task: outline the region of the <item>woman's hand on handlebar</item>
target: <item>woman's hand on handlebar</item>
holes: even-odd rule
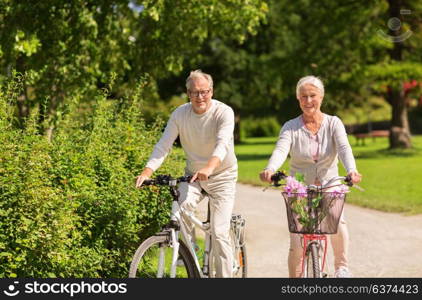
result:
[[[259,176],[261,180],[261,181],[266,182],[272,183],[270,182],[272,182],[271,177],[274,173],[275,172],[269,169],[266,169],[262,171],[259,175]]]
[[[361,181],[362,177],[362,176],[359,172],[355,171],[352,171],[348,173],[348,175],[351,179],[351,182],[354,184],[359,183]]]

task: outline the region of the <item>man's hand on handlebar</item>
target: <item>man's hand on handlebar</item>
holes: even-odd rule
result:
[[[153,174],[153,170],[149,168],[145,168],[140,175],[136,177],[136,185],[135,183],[136,188],[141,188],[142,185],[144,181],[150,179],[151,175]]]

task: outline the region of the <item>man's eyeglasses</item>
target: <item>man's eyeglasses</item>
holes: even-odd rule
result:
[[[209,90],[193,91],[188,90],[188,94],[192,97],[197,97],[201,96],[204,97],[208,95],[210,93],[211,89],[207,89]]]

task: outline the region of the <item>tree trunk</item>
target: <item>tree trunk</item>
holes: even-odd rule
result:
[[[234,137],[234,143],[237,144],[241,142],[241,138],[240,121],[240,115],[239,113],[235,113],[235,120]]]
[[[392,117],[389,142],[390,142],[390,149],[395,148],[409,148],[412,146],[408,120],[406,99],[404,93],[402,85],[401,84],[395,87],[390,87],[387,97],[387,101],[392,105]],[[389,14],[391,19],[394,18],[400,19],[401,16],[400,11],[403,4],[401,0],[389,0]],[[401,40],[393,42],[393,47],[390,52],[390,56],[393,61],[402,61],[403,44]],[[392,36],[398,37],[401,33],[401,27],[390,29],[389,34]]]
[[[26,78],[22,75],[23,81],[22,91],[20,95],[18,96],[16,104],[18,109],[18,118],[19,126],[23,128],[26,118],[29,116],[30,112],[30,106],[28,102],[28,91],[26,83]],[[20,74],[25,74],[25,63],[24,59],[21,54],[19,56],[16,63],[16,69]]]
[[[58,104],[63,98],[63,94],[59,91],[57,91],[57,87],[54,85],[52,90],[53,94],[50,98],[50,100],[46,108],[45,106],[41,114],[40,112],[39,124],[41,131],[40,133],[45,135],[51,143],[53,138],[53,134],[55,127],[54,120],[56,117]],[[56,95],[53,95],[55,91]]]
[[[391,90],[388,94],[388,101],[392,106],[392,117],[389,140],[390,144],[390,148],[412,148],[409,126],[407,109],[406,102],[403,89],[399,90],[395,89],[391,89]]]
[[[26,89],[21,93],[17,99],[17,102],[16,102],[18,110],[18,118],[19,126],[23,128],[25,121],[25,120],[29,115],[29,106],[27,102],[27,98]]]

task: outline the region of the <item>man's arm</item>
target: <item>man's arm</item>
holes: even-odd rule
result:
[[[222,162],[227,154],[228,149],[230,143],[232,143],[234,127],[234,111],[230,108],[226,108],[218,120],[217,139],[215,147],[210,159],[208,160],[207,165],[196,172],[193,176],[191,182],[197,179],[201,181],[204,180],[208,180],[209,176],[213,173],[216,168],[219,167]]]
[[[230,144],[233,143],[233,135],[235,124],[234,112],[231,108],[227,107],[218,119],[217,138],[216,144],[213,152],[211,157],[215,157],[219,158],[221,164],[227,154]]]
[[[162,136],[159,141],[154,147],[154,149],[144,169],[138,177],[137,175],[136,184],[137,188],[141,187],[143,182],[151,177],[154,171],[159,168],[168,154],[175,140],[179,134],[175,119],[175,113],[173,113],[170,118],[164,131]]]

